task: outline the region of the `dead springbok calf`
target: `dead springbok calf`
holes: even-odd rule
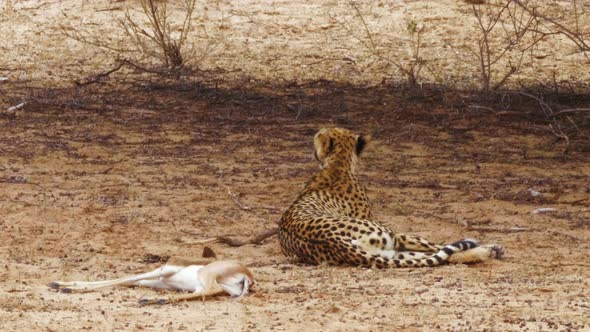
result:
[[[175,295],[162,299],[142,299],[138,302],[143,305],[150,304],[161,304],[170,303],[226,293],[233,297],[241,297],[247,294],[251,285],[255,284],[254,276],[247,267],[237,262],[223,260],[211,262],[205,265],[198,265],[188,264],[186,259],[177,259],[171,258],[167,264],[153,271],[113,280],[88,282],[84,281],[74,281],[68,282],[58,281],[47,284],[51,288],[63,293],[80,292],[87,292],[102,288],[121,285],[128,286],[142,286],[161,289],[170,289],[191,292],[190,294]]]

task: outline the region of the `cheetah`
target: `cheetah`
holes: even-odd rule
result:
[[[479,246],[476,240],[466,239],[447,245],[438,245],[416,236],[395,233],[378,222],[370,220],[371,212],[365,187],[360,183],[356,175],[360,156],[372,137],[355,134],[344,128],[325,128],[317,132],[313,141],[315,158],[319,161],[321,170],[310,179],[294,202],[284,213],[279,224],[279,240],[283,253],[287,256],[297,258],[305,263],[386,268],[421,267],[437,266],[448,262],[455,263],[471,263],[483,261],[490,258],[500,258],[503,254],[503,248],[498,245],[489,245]]]

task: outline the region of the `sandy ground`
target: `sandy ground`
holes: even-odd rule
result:
[[[204,69],[229,71],[228,79],[246,77],[272,82],[303,81],[322,79],[359,84],[370,84],[404,80],[403,75],[390,60],[406,68],[414,61],[413,50],[417,46],[408,27],[413,26],[422,29],[419,58],[426,63],[418,76],[418,82],[434,82],[459,86],[473,86],[479,82],[480,68],[473,52],[477,52],[478,26],[470,5],[458,0],[426,1],[399,0],[358,2],[362,20],[346,1],[329,1],[251,0],[229,1],[218,0],[198,2],[187,48],[196,50],[186,60]],[[116,21],[123,17],[128,7],[137,8],[137,1],[76,1],[2,0],[0,4],[1,26],[0,50],[4,53],[0,69],[9,72],[12,79],[33,84],[40,82],[63,85],[83,76],[110,68],[117,53],[80,43],[65,36],[63,32],[79,31],[89,41],[107,44],[111,47],[129,49],[130,42]],[[553,36],[544,43],[524,53],[514,50],[507,52],[494,66],[493,82],[499,81],[508,68],[521,62],[519,74],[508,79],[508,85],[531,84],[587,85],[590,72],[584,69],[590,60],[578,52],[571,42],[560,36]],[[570,1],[553,1],[543,6],[543,13],[560,17],[571,27],[575,26]],[[580,1],[578,27],[590,26],[590,5]],[[182,20],[181,6],[172,4],[170,8],[171,23],[175,26]],[[492,45],[505,45],[503,30],[499,29],[489,36]],[[374,44],[374,52],[363,45]],[[123,53],[123,57],[137,57],[131,53]],[[499,53],[502,48],[498,46],[492,57]],[[131,14],[141,20],[132,9]]]
[[[484,331],[573,331],[590,329],[590,259],[590,155],[583,141],[565,157],[551,135],[533,128],[527,119],[506,120],[486,114],[439,106],[439,99],[413,101],[383,88],[363,89],[330,84],[278,92],[205,88],[188,84],[165,86],[152,83],[130,87],[92,85],[79,89],[47,90],[109,67],[111,60],[101,52],[66,39],[58,33],[57,24],[83,22],[94,29],[112,31],[113,27],[87,23],[107,17],[128,2],[13,1],[14,11],[2,11],[0,76],[9,76],[12,81],[0,85],[0,110],[14,105],[24,98],[34,96],[25,108],[15,113],[0,113],[0,279],[0,328],[7,331],[121,330],[125,331],[200,330],[420,331],[425,330]],[[222,245],[210,245],[220,257],[237,259],[250,265],[258,281],[253,294],[239,301],[223,297],[171,305],[139,307],[136,300],[164,294],[150,289],[120,288],[82,294],[55,294],[44,285],[56,279],[107,279],[157,268],[168,256],[200,256],[203,246],[194,242],[217,235],[250,236],[275,227],[280,215],[318,166],[312,157],[311,137],[321,126],[340,125],[376,136],[364,157],[361,172],[373,203],[375,218],[396,231],[420,235],[438,243],[469,237],[506,246],[506,258],[472,266],[454,265],[428,269],[371,270],[348,267],[304,266],[283,256],[275,237],[259,245],[232,248]],[[231,7],[230,26],[209,32],[225,31],[227,54],[236,54],[239,38],[247,38],[250,49],[234,59],[220,51],[206,66],[241,69],[240,75],[266,80],[347,79],[354,83],[383,79],[363,66],[320,60],[333,56],[334,48],[321,49],[325,29],[302,24],[302,17],[316,25],[329,19],[325,11],[345,10],[344,4],[313,1],[294,11],[292,2],[242,1],[207,6],[212,18]],[[383,2],[386,8],[441,13],[469,8],[454,2],[404,2]],[[308,42],[309,52],[293,52],[290,40],[294,36]],[[320,63],[303,68],[304,53]],[[556,208],[555,212],[535,215],[532,211],[542,207]],[[237,195],[241,208],[227,193]],[[557,65],[568,69],[566,58]]]

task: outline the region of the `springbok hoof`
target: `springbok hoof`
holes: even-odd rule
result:
[[[47,286],[52,289],[58,290],[60,288],[60,284],[56,282],[52,282],[47,285]]]

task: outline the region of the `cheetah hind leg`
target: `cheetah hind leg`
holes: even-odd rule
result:
[[[395,241],[395,245],[394,249],[397,251],[422,252],[436,253],[444,247],[443,245],[438,245],[418,236],[409,235],[405,234],[394,234]]]
[[[392,258],[401,260],[406,259],[423,259],[431,257],[436,254],[435,253],[429,252],[427,252],[405,251],[398,251],[397,253],[396,251]]]
[[[499,259],[503,257],[504,253],[504,249],[501,245],[493,244],[491,245],[481,245],[475,248],[470,249],[465,251],[458,252],[453,254],[448,258],[448,262],[454,264],[468,264],[480,262],[490,259],[494,258]]]

